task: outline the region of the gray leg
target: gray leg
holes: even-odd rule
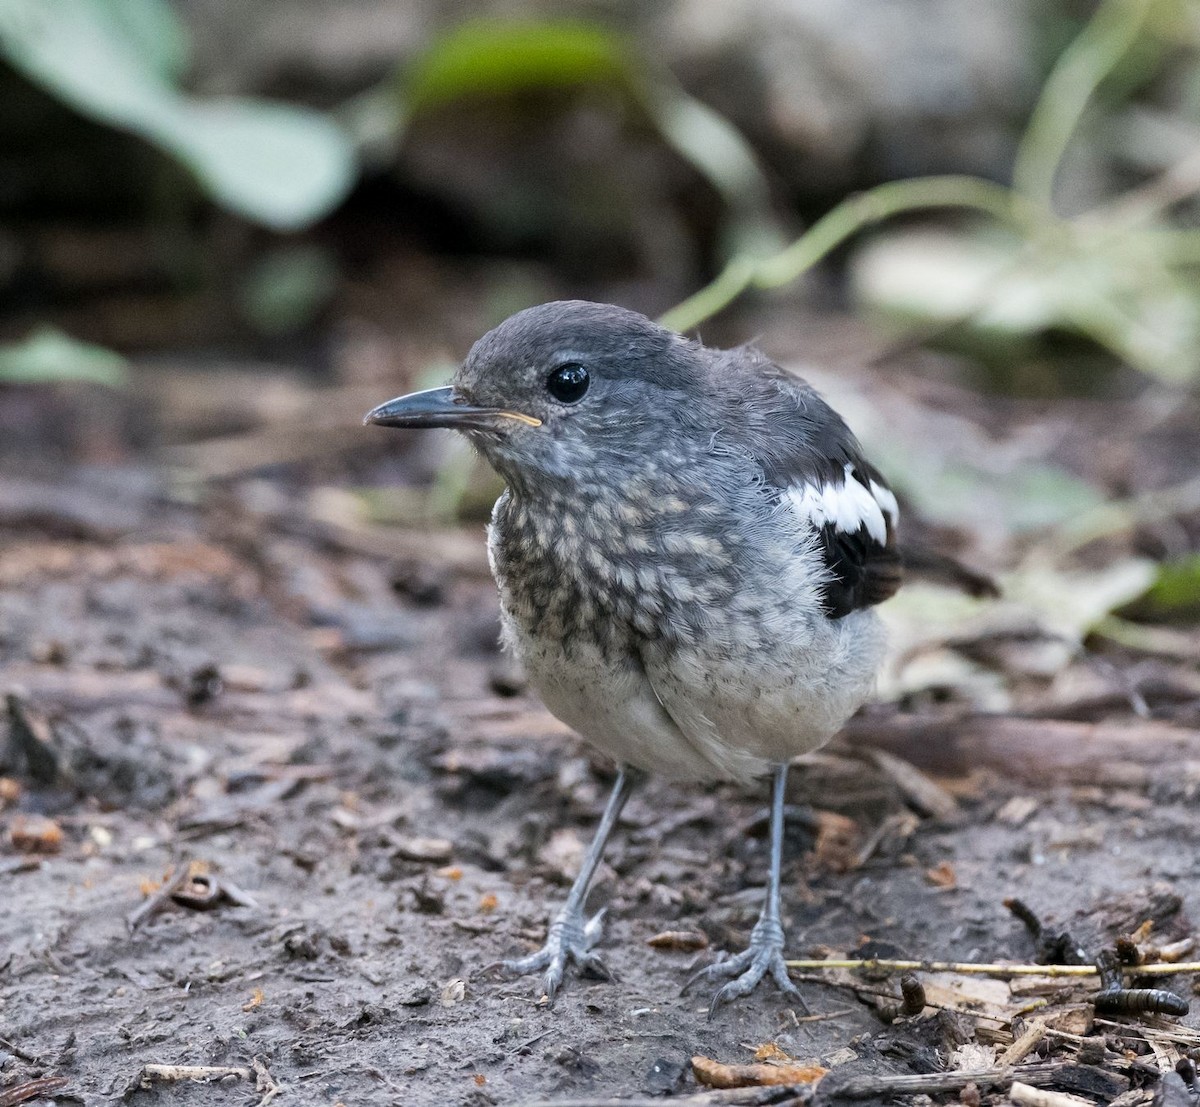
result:
[[[770,867],[766,898],[759,918],[751,933],[749,947],[740,954],[702,969],[687,982],[684,991],[700,980],[710,981],[731,977],[714,995],[709,1010],[710,1019],[722,1004],[749,995],[768,972],[779,989],[807,1013],[806,1007],[795,984],[790,980],[783,956],[784,936],[780,915],[781,876],[785,793],[788,765],[782,764],[774,769],[770,825]]]
[[[622,766],[599,824],[563,908],[551,922],[546,943],[540,951],[523,958],[498,962],[494,967],[513,975],[544,971],[543,989],[547,998],[552,1001],[561,982],[568,962],[574,962],[579,968],[610,979],[612,975],[592,949],[600,936],[604,909],[589,919],[584,918],[584,909],[589,887],[602,856],[607,841],[632,790],[635,778]]]

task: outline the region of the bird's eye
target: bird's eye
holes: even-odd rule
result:
[[[579,363],[569,362],[556,367],[548,376],[546,386],[551,395],[557,400],[566,404],[576,403],[584,396],[589,386],[589,375],[587,369]]]

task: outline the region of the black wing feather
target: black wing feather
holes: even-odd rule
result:
[[[723,366],[727,380],[736,378],[729,370],[735,366],[743,371],[741,382],[742,421],[768,482],[779,490],[780,498],[797,490],[843,484],[847,479],[856,480],[874,500],[872,485],[890,495],[885,478],[864,458],[860,444],[840,416],[804,381],[780,368],[755,350],[746,347],[726,352]],[[839,618],[890,598],[902,582],[902,559],[896,544],[894,513],[881,503],[886,539],[881,543],[865,524],[850,533],[828,522],[819,527],[819,542],[828,576],[821,595],[829,618]]]

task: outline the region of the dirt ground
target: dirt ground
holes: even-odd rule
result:
[[[925,1013],[885,1023],[869,990],[898,994],[895,978],[798,973],[811,1016],[793,1009],[768,987],[707,1021],[708,994],[679,994],[691,967],[744,942],[757,910],[765,868],[765,791],[646,784],[628,805],[591,902],[608,907],[602,952],[616,980],[569,978],[552,1009],[540,1002],[535,980],[498,980],[485,966],[537,947],[599,814],[613,772],[542,709],[496,650],[497,606],[483,557],[482,527],[405,533],[335,525],[336,502],[313,508],[320,471],[276,469],[201,487],[136,454],[115,465],[25,455],[0,482],[0,653],[10,733],[0,761],[0,1103],[56,1102],[491,1105],[698,1093],[690,1058],[746,1063],[765,1045],[832,1070],[816,1094],[838,1102],[838,1080],[990,1069],[1033,1018],[1048,1020],[1027,1061],[1060,1065],[1049,1087],[1097,1102],[1190,1102],[1174,1066],[1200,1039],[1200,1016],[1093,1019],[1095,977],[1024,984],[927,973]],[[1194,698],[1151,681],[1141,688],[1153,719],[1139,717],[1123,694],[1075,701],[1071,711],[1012,711],[994,726],[956,702],[898,701],[866,711],[845,738],[792,773],[784,901],[791,955],[1031,961],[1036,942],[1003,902],[1017,896],[1088,956],[1153,919],[1146,942],[1186,955],[1200,908],[1200,736]],[[163,881],[192,865],[192,907],[161,896]],[[200,1081],[166,1079],[153,1065],[227,1068]],[[666,931],[689,932],[698,952],[648,944]],[[895,1093],[849,1085],[843,1099],[895,1101]],[[1150,981],[1190,998],[1193,976]],[[1006,1102],[1001,1084],[980,1089],[984,1102]],[[41,1094],[28,1080],[65,1078]]]

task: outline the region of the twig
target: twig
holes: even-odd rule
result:
[[[34,1098],[47,1096],[66,1086],[69,1082],[68,1078],[62,1077],[42,1077],[8,1088],[0,1093],[0,1107],[13,1107]]]
[[[844,988],[854,992],[857,997],[870,996],[891,1000],[895,999],[894,994],[881,988],[873,988],[865,985],[858,981],[845,981],[831,982],[817,975],[791,975],[793,980],[800,983],[812,983]],[[991,1015],[965,1007],[949,1004],[937,1003],[926,998],[925,1006],[931,1008],[977,1019],[986,1019],[1002,1023],[1009,1022],[1008,1016]]]
[[[204,1066],[157,1064],[146,1064],[132,1083],[131,1088],[149,1088],[154,1081],[169,1082],[195,1081],[202,1082],[233,1076],[241,1080],[250,1080],[253,1074],[249,1068],[238,1066]]]
[[[812,971],[843,969],[889,972],[920,971],[993,976],[1001,979],[1023,975],[1057,977],[1099,975],[1094,965],[1050,965],[987,963],[877,959],[838,959],[834,960],[789,960],[785,962],[789,969]],[[1126,971],[1136,975],[1170,975],[1200,972],[1200,962],[1182,962],[1178,963],[1155,963],[1130,967]]]
[[[1001,1055],[998,1059],[1002,1065],[1014,1065],[1021,1061],[1040,1044],[1046,1035],[1046,1028],[1043,1020],[1033,1020],[1026,1028]]]
[[[673,1107],[784,1107],[809,1102],[812,1097],[813,1085],[795,1084],[720,1090],[664,1100],[660,1097],[620,1098],[558,1099],[525,1103],[522,1107],[663,1107],[666,1101]]]
[[[23,1049],[15,1043],[5,1038],[0,1037],[0,1046],[6,1051],[21,1060],[27,1063],[44,1067],[49,1063],[44,1059]]]
[[[1034,1087],[1014,1080],[1008,1092],[1010,1101],[1018,1107],[1091,1107],[1092,1100],[1069,1094]]]
[[[162,908],[189,879],[191,868],[191,863],[181,863],[173,875],[140,906],[127,917],[127,925],[131,935],[145,921]]]
[[[1128,1080],[1091,1066],[1059,1062],[1047,1062],[1018,1067],[1000,1066],[988,1069],[926,1074],[895,1074],[853,1075],[836,1080],[836,1074],[826,1077],[821,1086],[821,1097],[831,1099],[861,1099],[882,1100],[890,1096],[945,1093],[959,1091],[972,1082],[980,1087],[1009,1088],[1015,1081],[1037,1087],[1053,1084],[1074,1086],[1082,1082],[1079,1077],[1092,1077],[1109,1081],[1116,1095],[1118,1085],[1128,1088]]]

